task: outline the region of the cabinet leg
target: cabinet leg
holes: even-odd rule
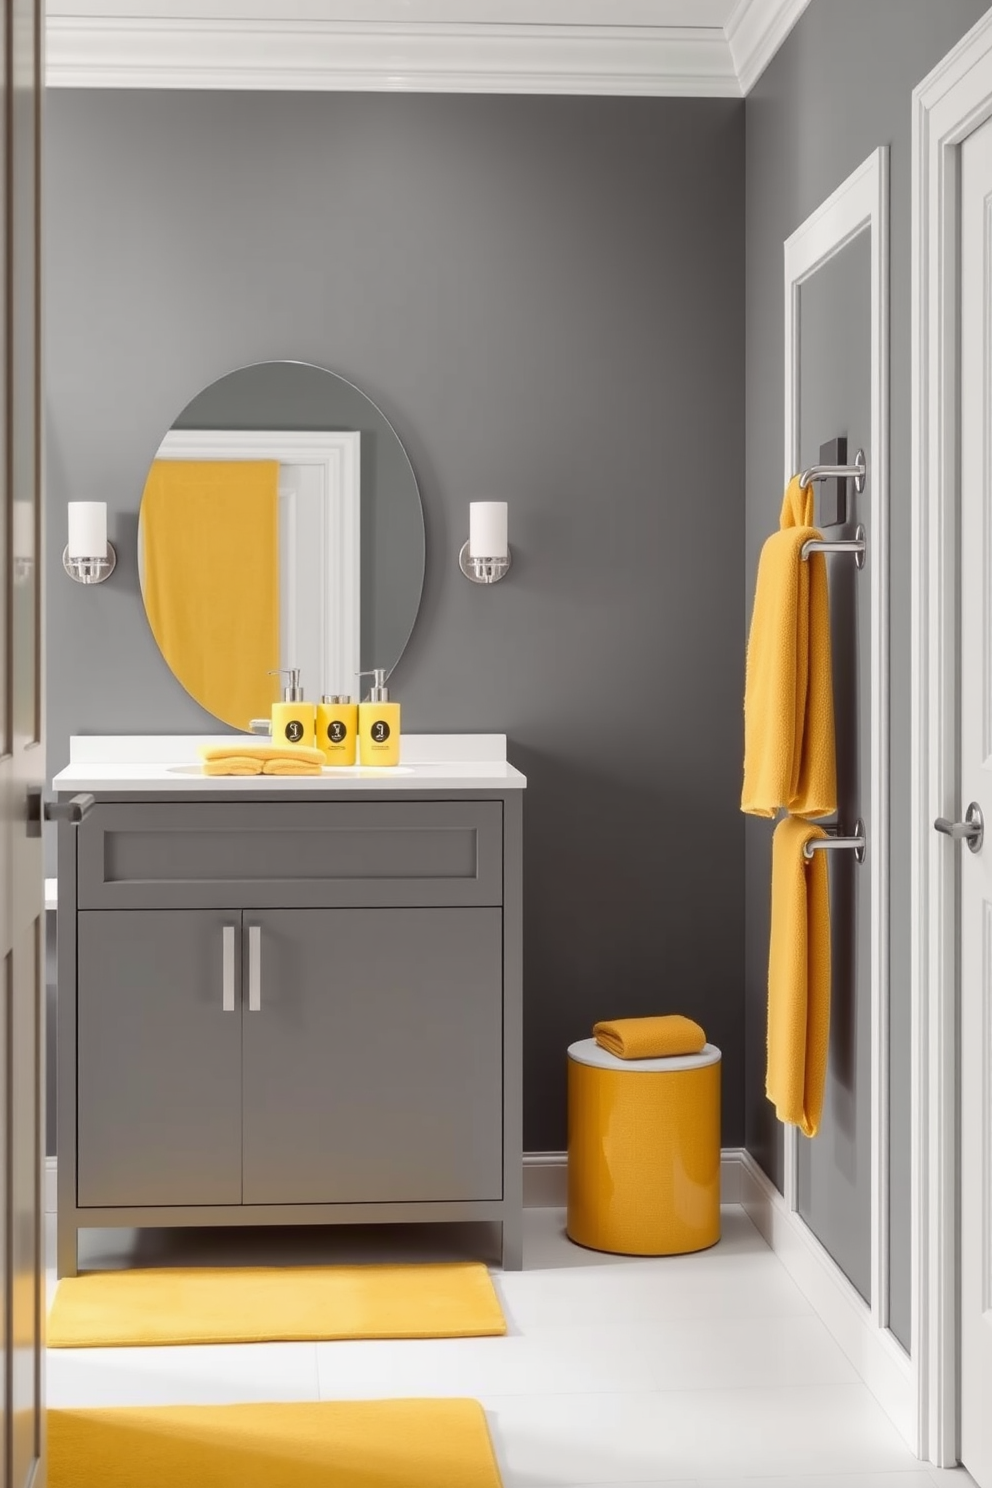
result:
[[[522,1215],[518,1213],[510,1219],[503,1219],[502,1224],[502,1269],[506,1271],[523,1269],[523,1236]]]
[[[57,1275],[59,1279],[76,1276],[78,1267],[78,1230],[74,1223],[63,1221],[60,1215],[57,1224]]]

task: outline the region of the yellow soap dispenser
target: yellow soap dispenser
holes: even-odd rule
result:
[[[385,669],[377,668],[357,675],[372,675],[374,679],[369,699],[360,703],[358,709],[359,753],[361,766],[397,766],[400,758],[400,704],[388,700]]]
[[[273,704],[271,737],[274,745],[299,745],[315,747],[315,704],[303,701],[303,691],[300,684],[300,672],[298,668],[271,671],[268,675],[288,675],[290,680],[284,688],[282,701]]]
[[[335,766],[353,766],[356,762],[358,719],[358,705],[347,695],[323,696],[316,713],[317,747],[323,752],[328,765]]]

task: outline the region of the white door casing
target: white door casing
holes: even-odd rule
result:
[[[888,148],[878,147],[790,236],[784,244],[785,334],[784,483],[796,472],[800,456],[800,287],[863,232],[871,235],[871,429],[866,493],[867,569],[870,579],[871,716],[860,721],[870,736],[870,810],[867,822],[868,853],[862,872],[870,873],[871,985],[862,992],[871,999],[871,1306],[866,1305],[807,1227],[797,1211],[798,1136],[795,1127],[785,1127],[784,1200],[805,1246],[816,1251],[820,1264],[836,1273],[834,1291],[843,1298],[843,1323],[823,1317],[837,1335],[856,1336],[858,1368],[907,1439],[914,1435],[910,1364],[905,1351],[888,1326],[888,952],[886,922],[888,907],[888,522],[889,500],[888,403]]]
[[[951,1467],[958,1461],[958,1116],[959,1112],[958,1015],[959,850],[932,829],[937,815],[955,819],[962,805],[959,786],[958,626],[960,611],[959,536],[959,337],[960,157],[962,144],[992,115],[992,13],[991,9],[914,90],[912,154],[912,255],[911,710],[911,861],[912,1145],[912,1357],[916,1389],[917,1453],[938,1465]]]
[[[41,65],[40,37],[43,9],[35,0],[7,0],[0,50],[0,126],[6,158],[0,248],[7,290],[0,303],[4,355],[0,363],[0,835],[0,1478],[5,1488],[43,1488],[46,1476],[46,1420],[44,1397],[45,1272],[43,1195],[45,982],[41,796],[44,783],[41,507],[42,469],[39,218]]]
[[[280,462],[280,667],[300,666],[307,699],[340,693],[358,695],[360,659],[361,553],[360,523],[361,491],[360,432],[351,431],[179,430],[168,431],[157,453],[157,459],[205,460],[272,459]]]
[[[992,465],[989,458],[992,445],[992,123],[990,119],[964,143],[961,152],[961,281],[960,304],[961,408],[960,773],[959,818],[976,801],[992,827]],[[962,842],[948,842],[943,851],[960,856],[960,1139],[961,1459],[981,1488],[992,1488],[992,832],[980,851],[974,852]]]

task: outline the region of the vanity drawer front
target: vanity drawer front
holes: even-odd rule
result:
[[[78,903],[80,908],[262,908],[493,906],[502,903],[502,802],[324,802],[306,803],[98,803],[78,828]]]

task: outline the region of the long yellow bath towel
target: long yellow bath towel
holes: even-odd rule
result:
[[[816,851],[808,861],[802,852],[807,841],[827,836],[821,827],[789,816],[780,822],[773,835],[772,898],[768,986],[766,1095],[775,1104],[778,1120],[799,1126],[806,1136],[813,1137],[818,1130],[822,1109],[828,1051],[831,975],[828,873],[825,853]]]
[[[813,489],[801,490],[798,476],[792,479],[784,497],[779,530],[767,540],[761,553],[747,653],[744,770],[741,810],[751,814],[773,818],[782,806],[795,815],[811,818],[833,814],[837,810],[836,759],[827,576],[824,555],[813,553],[805,563],[800,556],[804,542],[822,537],[812,525]]]
[[[612,1054],[622,1059],[657,1058],[696,1053],[702,1050],[707,1039],[702,1028],[692,1020],[680,1015],[663,1015],[599,1022],[594,1025],[593,1034],[598,1044]]]
[[[274,745],[270,743],[253,743],[238,739],[229,744],[202,746],[200,750],[204,774],[210,776],[290,775],[299,776],[320,775],[325,761],[322,751],[303,745]]]
[[[149,622],[159,648],[178,680],[202,706],[231,726],[247,730],[251,718],[266,715],[278,693],[269,671],[279,666],[278,512],[278,461],[191,461],[155,460],[148,476],[141,505],[142,589]]]

